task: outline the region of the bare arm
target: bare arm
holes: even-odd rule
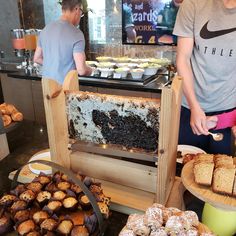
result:
[[[86,65],[86,60],[85,53],[74,53],[73,56],[75,61],[76,67],[77,70],[79,75],[90,75],[92,72],[92,68]]]
[[[197,100],[194,90],[193,74],[190,62],[190,56],[191,58],[194,43],[194,39],[190,38],[179,37],[178,40],[177,53],[177,57],[176,62],[177,66],[178,74],[183,77],[183,91],[189,105],[189,107],[191,111],[191,117],[190,124],[193,131],[193,133],[198,135],[203,134],[207,135],[208,134],[208,130],[206,124],[206,116],[199,103]]]
[[[41,64],[42,66],[43,62],[43,52],[41,47],[37,46],[34,56],[34,59],[33,59],[35,63]]]

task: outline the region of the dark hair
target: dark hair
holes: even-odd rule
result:
[[[63,0],[59,2],[61,4],[62,8],[62,10],[68,10],[72,11],[77,5],[82,5],[82,0]]]

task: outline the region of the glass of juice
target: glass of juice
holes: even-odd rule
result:
[[[27,29],[29,30],[25,30],[25,37],[24,35],[25,43],[25,49],[31,51],[35,50],[36,48],[36,31],[33,29]]]
[[[23,29],[13,29],[11,30],[12,40],[12,45],[14,49],[21,50],[25,49],[25,41],[24,36],[25,34]]]

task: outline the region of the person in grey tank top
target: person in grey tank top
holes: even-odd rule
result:
[[[43,77],[48,78],[55,80],[60,84],[62,84],[67,73],[71,70],[77,70],[79,75],[90,75],[92,72],[92,68],[86,65],[86,57],[84,52],[85,48],[85,41],[84,36],[81,30],[77,28],[83,15],[82,0],[62,0],[62,14],[59,20],[50,23],[41,31],[38,42],[34,57],[34,62],[38,63],[43,65],[42,74]]]
[[[229,111],[236,107],[236,29],[235,21],[236,17],[236,0],[184,0],[178,12],[174,30],[174,34],[178,36],[177,55],[176,61],[178,74],[183,77],[183,85],[184,95],[182,104],[180,128],[179,144],[187,144],[197,146],[210,153],[221,153],[230,154],[230,128],[214,131],[212,132],[222,132],[224,136],[223,142],[216,142],[208,135],[207,116],[215,115]]]

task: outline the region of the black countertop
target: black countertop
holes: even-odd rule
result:
[[[81,86],[90,86],[104,88],[109,88],[125,90],[140,91],[147,92],[160,93],[163,87],[167,85],[169,81],[168,80],[169,77],[166,73],[166,75],[156,75],[156,77],[151,81],[145,85],[141,83],[122,80],[107,79],[103,79],[92,77],[79,77],[79,82]],[[5,73],[10,77],[21,79],[28,79],[37,81],[41,81],[41,76],[38,75],[34,73],[29,73],[29,71],[25,70],[20,70],[16,68],[16,65],[9,64],[5,64],[0,67],[0,73]]]

